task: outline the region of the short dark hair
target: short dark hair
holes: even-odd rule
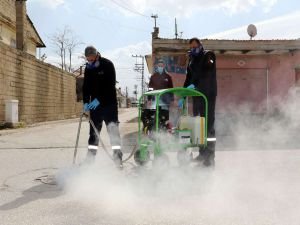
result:
[[[87,46],[85,49],[85,54],[86,58],[88,56],[94,55],[97,55],[97,49],[93,46]]]
[[[200,40],[198,38],[194,37],[195,38],[191,38],[189,41],[189,45],[190,44],[195,41],[197,44],[202,45]]]

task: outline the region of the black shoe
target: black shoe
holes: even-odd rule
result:
[[[193,161],[196,162],[200,162],[204,161],[205,158],[204,157],[200,152],[199,155],[197,157],[193,158],[192,162]]]
[[[122,164],[122,160],[123,152],[122,154],[121,150],[114,150],[113,153],[113,160],[118,167],[122,167],[123,166]]]
[[[97,153],[97,150],[93,149],[88,149],[86,157],[83,163],[85,165],[91,164],[95,162],[95,158]]]
[[[203,163],[203,164],[205,167],[214,168],[215,167],[215,163],[214,159],[205,159]]]

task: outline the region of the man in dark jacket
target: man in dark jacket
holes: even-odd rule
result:
[[[164,60],[160,59],[156,64],[154,70],[154,74],[150,77],[149,86],[149,90],[158,90],[170,88],[174,88],[173,87],[172,77],[166,72]],[[155,126],[156,104],[156,100],[154,96],[148,96],[147,101],[147,106],[142,110],[142,114],[141,116],[143,124],[143,131],[146,127],[150,132]],[[168,93],[161,96],[159,104],[160,108],[159,113],[159,118],[160,124],[163,129],[167,127],[167,123],[169,119],[169,108],[170,104],[173,100],[173,94]]]
[[[191,88],[195,89],[201,92],[207,97],[208,103],[208,121],[207,147],[199,150],[199,155],[196,159],[203,162],[205,166],[214,166],[215,150],[216,140],[214,124],[215,120],[215,108],[217,92],[216,67],[216,57],[214,53],[210,51],[205,51],[199,39],[193,37],[189,42],[190,46],[189,59],[187,70],[187,74],[185,82],[183,87]],[[193,112],[194,116],[205,116],[205,104],[203,98],[199,97],[193,97]]]
[[[173,85],[172,78],[167,72],[165,68],[165,64],[163,60],[161,59],[159,59],[157,64],[155,68],[155,72],[150,78],[149,85],[149,89],[151,88],[154,90],[158,90],[162,89],[173,88]],[[173,95],[171,94],[165,94],[161,98],[164,104],[169,105],[172,100],[173,102]]]
[[[157,90],[169,88],[173,88],[173,85],[172,78],[167,72],[165,68],[165,64],[163,60],[161,59],[160,59],[157,64],[155,68],[155,73],[150,77],[149,88],[154,88],[152,89]]]
[[[85,48],[85,54],[87,62],[84,74],[83,93],[84,111],[89,111],[91,120],[93,121],[100,134],[103,121],[105,122],[110,139],[113,152],[113,158],[118,165],[122,164],[121,142],[118,125],[119,124],[116,91],[115,85],[116,83],[116,77],[114,65],[111,61],[101,56],[99,52],[92,45]],[[87,161],[89,162],[93,161],[97,152],[99,140],[92,126],[90,124],[90,134],[88,142],[88,146]]]

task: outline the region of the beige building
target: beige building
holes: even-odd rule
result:
[[[26,0],[0,0],[0,42],[28,53],[32,55],[36,56],[37,48],[41,48],[46,47],[35,28],[26,11]]]
[[[18,100],[18,121],[27,124],[54,120],[58,120],[72,118],[79,114],[82,110],[82,103],[76,103],[76,79],[74,75],[52,65],[46,63],[36,58],[36,52],[37,48],[45,47],[35,28],[26,12],[26,0],[0,0],[0,125],[5,124],[11,126],[10,122],[6,117],[6,104],[12,100]]]

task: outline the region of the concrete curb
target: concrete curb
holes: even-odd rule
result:
[[[75,117],[77,118],[73,118],[61,120],[48,121],[37,123],[26,125],[24,125],[24,127],[6,128],[2,130],[0,130],[0,136],[3,136],[12,134],[19,133],[23,132],[29,128],[31,128],[43,126],[59,124],[64,123],[70,123],[74,122],[79,121],[79,117]],[[119,115],[126,112],[126,107],[125,109],[121,108],[121,110],[119,107]]]

